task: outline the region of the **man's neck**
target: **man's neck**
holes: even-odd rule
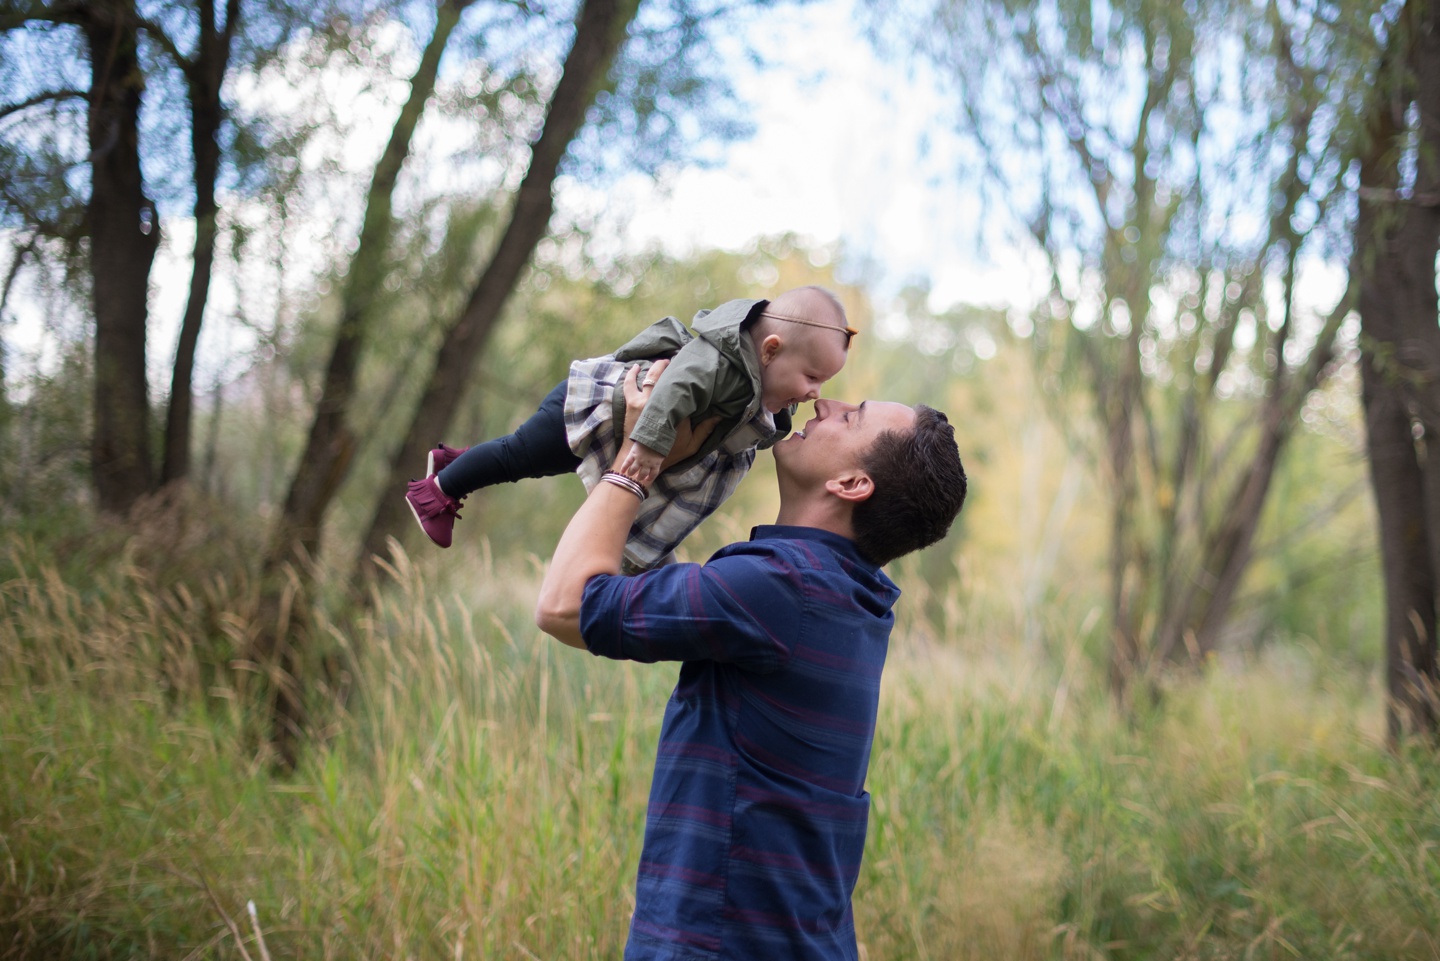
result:
[[[781,504],[776,521],[777,525],[815,528],[828,531],[853,540],[853,507],[829,496],[787,497],[782,493]]]

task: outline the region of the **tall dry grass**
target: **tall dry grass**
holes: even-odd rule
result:
[[[599,661],[539,637],[529,619],[537,565],[481,555],[450,559],[448,576],[399,556],[368,620],[330,633],[333,659],[352,674],[352,697],[317,714],[317,741],[290,778],[272,774],[253,714],[254,668],[237,659],[252,607],[243,575],[161,586],[139,565],[118,563],[78,583],[19,546],[13,548],[0,605],[0,958],[262,957],[313,958],[617,958],[622,951],[658,724],[675,670]],[[1440,958],[1440,767],[1432,753],[1388,754],[1381,745],[1374,685],[1335,673],[1319,651],[1284,647],[1172,690],[1152,716],[1117,719],[1076,634],[1046,658],[1007,635],[966,636],[962,616],[939,603],[944,622],[909,618],[894,639],[871,769],[872,829],[854,905],[866,959],[1123,958]]]

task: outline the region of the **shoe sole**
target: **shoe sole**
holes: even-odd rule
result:
[[[427,456],[427,477],[432,476],[436,473],[435,462],[435,451],[432,449]]]

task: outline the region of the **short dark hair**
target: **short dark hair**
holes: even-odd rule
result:
[[[943,538],[963,506],[967,489],[967,480],[954,435],[954,430],[943,413],[924,405],[915,406],[915,427],[909,432],[891,430],[883,432],[872,444],[861,465],[875,484],[872,495],[855,506],[852,521],[857,548],[868,559],[880,565],[927,546]]]

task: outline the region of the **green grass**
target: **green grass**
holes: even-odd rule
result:
[[[236,660],[254,593],[241,576],[160,587],[135,564],[87,571],[83,587],[17,548],[0,589],[0,958],[260,957],[287,958],[616,958],[622,952],[658,724],[675,671],[601,661],[543,639],[530,624],[534,566],[468,558],[445,580],[404,560],[370,621],[331,634],[354,693],[320,719],[322,739],[291,777],[272,775],[250,707],[255,667]],[[854,905],[866,959],[1116,958],[1440,958],[1440,764],[1432,753],[1389,754],[1380,743],[1380,706],[1371,679],[1346,676],[1314,648],[1282,647],[1173,688],[1150,716],[1121,721],[1085,658],[1023,656],[1017,638],[952,636],[910,619],[895,637],[871,768],[872,830]]]

